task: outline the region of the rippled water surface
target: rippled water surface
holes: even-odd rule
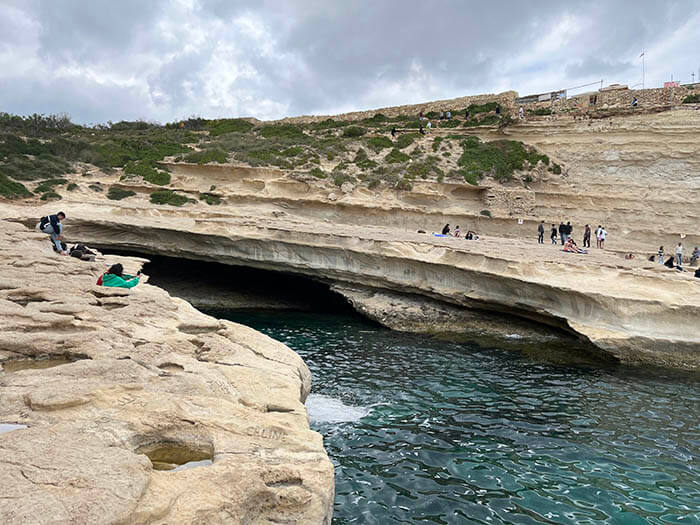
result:
[[[301,355],[314,373],[313,393],[307,403],[312,426],[324,435],[326,448],[336,467],[335,524],[356,523],[382,524],[401,523],[700,523],[700,377],[659,370],[644,372],[637,369],[546,364],[509,351],[441,341],[388,331],[352,317],[296,313],[228,314],[224,317],[250,325],[287,344]]]

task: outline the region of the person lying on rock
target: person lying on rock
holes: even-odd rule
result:
[[[563,251],[573,253],[582,254],[586,254],[589,252],[586,250],[580,249],[576,244],[572,237],[568,237],[566,241],[564,246]]]
[[[66,218],[65,212],[59,211],[58,214],[41,217],[38,229],[42,232],[49,235],[54,246],[54,250],[61,255],[67,255],[67,252],[64,246],[61,242],[64,238],[63,233],[63,226],[60,222]]]
[[[111,266],[107,272],[100,276],[96,284],[107,287],[114,287],[131,288],[137,285],[139,282],[140,271],[134,276],[123,273],[123,264],[118,263]]]

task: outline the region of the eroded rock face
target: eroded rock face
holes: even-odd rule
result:
[[[333,498],[333,468],[323,448],[321,436],[309,429],[304,401],[310,389],[311,375],[301,358],[285,346],[247,327],[205,316],[185,302],[145,283],[131,290],[100,288],[93,284],[106,265],[117,258],[90,263],[51,254],[46,238],[14,223],[0,222],[0,240],[7,249],[0,263],[0,361],[4,366],[0,373],[0,421],[29,427],[4,427],[0,437],[0,523],[236,523],[330,523]],[[137,260],[121,259],[128,271],[134,272],[140,264]],[[12,366],[34,360],[39,366]]]

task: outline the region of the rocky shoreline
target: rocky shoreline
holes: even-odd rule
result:
[[[93,263],[53,256],[44,235],[31,232],[21,225],[0,221],[0,238],[7,250],[0,264],[0,480],[4,490],[0,503],[0,522],[9,524],[47,521],[81,523],[330,523],[334,494],[333,467],[324,450],[321,435],[310,430],[304,402],[311,385],[311,374],[299,356],[282,344],[244,326],[211,318],[155,286],[140,284],[132,290],[97,288],[95,281],[106,265],[119,260],[132,272],[142,263],[132,258],[100,257]]]

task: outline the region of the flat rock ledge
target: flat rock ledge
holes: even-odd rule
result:
[[[6,251],[0,265],[0,524],[47,523],[140,524],[207,523],[331,523],[334,488],[334,469],[324,450],[321,435],[310,430],[304,402],[311,385],[311,374],[300,357],[284,345],[245,326],[212,318],[156,287],[141,283],[131,291],[96,287],[94,282],[107,265],[119,260],[133,273],[142,263],[136,259],[100,256],[94,264],[52,254],[46,236],[32,232],[21,225],[0,221],[0,240]]]

